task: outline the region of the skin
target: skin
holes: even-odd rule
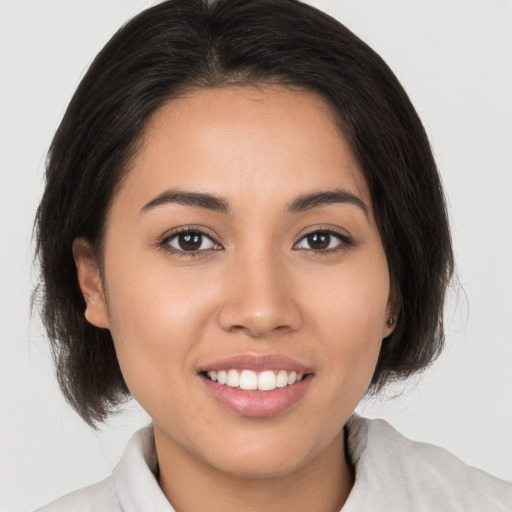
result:
[[[204,510],[339,511],[353,486],[354,473],[345,452],[343,427],[370,384],[383,338],[392,332],[385,322],[393,313],[388,268],[365,180],[326,103],[313,93],[270,86],[263,88],[224,88],[193,91],[161,108],[148,123],[142,138],[142,145],[112,205],[106,224],[102,277],[86,240],[75,240],[74,251],[80,285],[87,303],[86,318],[95,326],[111,329],[119,362],[130,391],[153,419],[162,490],[178,512]],[[251,418],[229,410],[208,394],[197,372],[201,366],[238,354],[281,354],[311,367],[313,375],[306,393],[289,408],[271,417]],[[170,188],[222,196],[229,205],[229,213],[169,202],[144,209],[146,205]],[[341,189],[362,200],[366,209],[348,202],[323,205],[291,214],[287,207],[301,195]],[[203,237],[204,250],[186,253],[169,236],[175,228],[191,226],[204,231],[213,241]],[[338,231],[344,238],[330,237],[330,249],[313,250],[305,234],[330,229]]]

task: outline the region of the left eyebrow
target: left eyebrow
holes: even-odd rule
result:
[[[333,204],[350,204],[360,208],[368,219],[369,216],[368,209],[364,202],[358,197],[348,191],[341,189],[334,189],[336,190],[322,191],[306,194],[295,199],[288,207],[288,213],[297,213],[316,208]]]
[[[179,204],[187,206],[194,206],[223,213],[230,213],[229,203],[223,198],[215,195],[203,193],[178,190],[174,189],[170,189],[163,192],[143,206],[141,210],[141,213],[145,212],[159,206],[167,204]]]

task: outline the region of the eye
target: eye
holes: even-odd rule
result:
[[[172,234],[164,239],[161,244],[163,246],[170,250],[184,253],[192,253],[210,250],[216,250],[221,248],[219,244],[203,232],[198,230],[184,229],[182,231]]]
[[[351,245],[351,240],[346,235],[330,230],[318,230],[305,235],[294,247],[294,249],[309,250],[321,252],[333,251],[345,248]]]

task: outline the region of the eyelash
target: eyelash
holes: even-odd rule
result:
[[[185,227],[177,229],[163,238],[158,244],[159,247],[180,257],[187,258],[191,258],[199,256],[206,256],[204,253],[217,250],[222,250],[222,246],[209,234],[198,228]],[[294,248],[305,239],[309,236],[320,233],[338,238],[339,242],[338,246],[333,248],[319,249],[306,249],[300,248],[295,250],[310,252],[317,256],[326,256],[350,248],[353,244],[351,238],[345,234],[332,228],[318,228],[302,235],[300,239],[293,246]],[[170,243],[179,236],[184,234],[198,235],[201,237],[207,238],[217,246],[216,248],[188,251],[172,247]]]
[[[202,229],[189,227],[185,227],[183,228],[179,228],[166,236],[159,242],[158,246],[163,249],[173,254],[175,254],[179,257],[187,258],[200,256],[204,256],[204,253],[214,250],[221,250],[219,249],[208,249],[188,251],[177,249],[171,246],[170,243],[179,236],[185,234],[198,235],[211,241],[218,246],[221,247],[219,243],[209,234]]]
[[[312,252],[315,256],[322,256],[320,257],[331,255],[338,252],[346,250],[353,246],[353,240],[345,234],[331,227],[327,228],[318,228],[304,234],[294,246],[295,247],[301,242],[309,236],[322,233],[329,236],[337,238],[339,242],[336,247],[323,249],[295,249],[308,252]]]

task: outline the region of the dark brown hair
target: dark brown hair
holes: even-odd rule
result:
[[[367,181],[400,312],[395,331],[384,341],[371,387],[377,391],[388,381],[405,377],[428,366],[439,353],[444,341],[442,316],[446,288],[453,271],[453,255],[443,193],[436,165],[422,124],[401,85],[382,59],[343,25],[319,10],[295,0],[170,0],[144,11],[121,28],[96,57],[73,97],[50,148],[46,174],[46,187],[36,218],[37,253],[41,267],[41,282],[35,294],[52,347],[59,382],[68,401],[90,425],[100,422],[129,395],[118,364],[110,331],[94,327],[84,319],[85,303],[78,284],[72,249],[73,239],[84,236],[94,247],[100,247],[107,211],[141,133],[151,115],[166,102],[192,88],[218,87],[227,84],[276,84],[315,91],[331,105]]]

